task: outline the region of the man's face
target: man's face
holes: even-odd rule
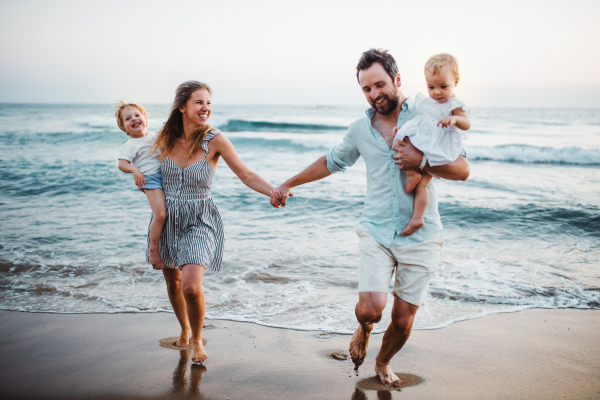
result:
[[[398,88],[400,85],[400,76],[398,73],[394,82],[385,70],[382,65],[378,63],[374,63],[370,68],[359,71],[358,80],[368,102],[377,112],[383,115],[389,114],[396,109],[399,103],[399,95]]]

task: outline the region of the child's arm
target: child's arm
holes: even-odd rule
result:
[[[470,121],[466,112],[461,108],[457,108],[452,111],[453,115],[445,118],[439,121],[437,125],[438,126],[442,125],[444,128],[453,126],[454,125],[462,130],[468,130],[470,127]]]
[[[143,175],[139,169],[133,165],[127,160],[123,159],[119,159],[118,167],[122,172],[127,173],[132,173],[134,178],[135,183],[138,188],[140,188],[146,184],[145,179]]]

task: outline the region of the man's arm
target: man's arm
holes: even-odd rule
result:
[[[469,176],[470,172],[468,160],[464,156],[460,155],[456,160],[451,163],[441,166],[431,167],[427,163],[424,169],[431,174],[449,180],[465,181]],[[404,147],[401,142],[394,142],[392,149],[397,152],[393,157],[401,170],[410,169],[415,169],[420,167],[423,157],[423,153],[413,146],[408,138],[405,138]]]
[[[291,188],[307,183],[322,179],[332,174],[327,167],[327,163],[326,156],[322,156],[304,170],[286,181],[274,190],[274,194],[278,192],[283,196],[278,199],[271,198],[271,204],[278,209],[280,205],[285,207],[287,198],[290,194]]]

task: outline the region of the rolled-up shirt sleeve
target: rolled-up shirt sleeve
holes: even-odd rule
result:
[[[326,155],[327,164],[327,168],[332,174],[338,172],[344,172],[346,168],[355,164],[360,155],[355,142],[352,136],[352,128],[350,128],[339,145],[329,150]]]

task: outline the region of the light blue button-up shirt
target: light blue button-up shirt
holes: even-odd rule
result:
[[[423,241],[442,229],[441,219],[438,210],[438,202],[433,180],[428,184],[429,201],[424,218],[424,226],[411,235],[404,236],[399,235],[411,218],[413,212],[414,194],[404,192],[407,178],[405,172],[400,170],[392,157],[396,153],[390,149],[380,133],[372,127],[371,121],[375,113],[375,109],[371,108],[367,111],[367,116],[351,124],[341,143],[326,153],[328,171],[332,173],[344,171],[346,167],[352,166],[361,155],[365,162],[367,170],[367,195],[362,216],[360,221],[371,233],[376,240],[386,247],[390,246],[393,240],[397,245],[405,245],[410,243]],[[415,104],[415,97],[411,96],[403,103],[398,119],[397,125],[402,126],[409,120],[415,117],[419,113]]]

